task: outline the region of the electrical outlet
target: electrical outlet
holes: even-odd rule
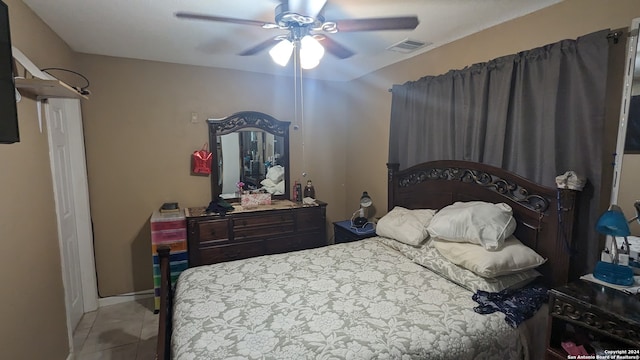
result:
[[[198,123],[198,113],[196,112],[191,112],[191,123],[196,124],[194,123]]]

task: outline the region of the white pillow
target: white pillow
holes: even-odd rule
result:
[[[261,184],[266,191],[274,195],[280,195],[284,194],[284,181],[280,181],[279,183],[275,183],[270,179],[267,178],[263,180],[262,179]]]
[[[505,239],[512,235],[516,228],[516,222],[512,215],[512,210],[510,206],[504,203],[496,204],[478,201],[457,202],[442,209],[436,213],[428,227],[428,231],[431,237],[457,242],[465,242],[482,245],[486,249],[491,251],[500,250]]]
[[[478,275],[471,271],[453,263],[448,260],[438,252],[438,250],[429,246],[415,247],[404,244],[397,241],[381,237],[377,240],[388,246],[399,251],[413,261],[418,264],[438,274],[444,278],[472,292],[480,290],[491,292],[499,292],[506,289],[517,289],[526,285],[542,275],[534,269],[491,278],[486,278]]]
[[[418,246],[430,236],[426,228],[435,214],[435,210],[423,209],[410,210],[405,208],[396,206],[388,213],[379,220],[376,227],[376,234],[384,237],[391,238],[409,245]]]
[[[269,168],[265,177],[271,180],[276,184],[282,181],[284,177],[284,173],[285,171],[284,167],[280,165],[276,165]]]
[[[498,251],[487,251],[481,246],[475,244],[450,242],[434,239],[430,242],[438,251],[445,258],[455,264],[463,267],[485,278],[492,278],[504,275],[516,273],[535,268],[547,261],[532,249],[523,244],[516,237],[512,236],[504,242],[504,246]]]

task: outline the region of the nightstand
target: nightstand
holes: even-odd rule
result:
[[[621,291],[602,285],[583,280],[578,280],[567,285],[549,290],[549,317],[548,321],[546,359],[568,359],[568,354],[561,346],[561,342],[570,340],[579,345],[583,345],[590,351],[590,343],[596,341],[600,342],[605,350],[622,349],[626,355],[640,356],[640,295],[629,295]]]
[[[343,220],[345,221],[333,222],[334,228],[334,239],[335,244],[355,241],[364,239],[376,236],[375,228],[374,228],[373,224],[369,223],[363,228],[356,228],[351,226],[351,220]]]

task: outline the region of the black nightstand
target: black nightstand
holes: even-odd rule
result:
[[[546,359],[567,359],[568,355],[561,346],[562,341],[570,340],[578,345],[582,345],[589,350],[588,344],[594,341],[601,342],[606,350],[621,349],[627,355],[636,356],[640,355],[640,300],[639,295],[629,295],[623,292],[585,280],[578,280],[567,285],[555,288],[549,291],[549,319],[547,333],[547,340]]]
[[[374,228],[373,224],[369,223],[363,228],[356,228],[351,226],[351,220],[344,220],[346,221],[333,222],[334,228],[334,238],[336,244],[350,242],[364,239],[376,236],[375,228]]]

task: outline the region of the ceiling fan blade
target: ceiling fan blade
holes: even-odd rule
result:
[[[328,52],[341,59],[349,58],[355,54],[354,52],[335,41],[325,35],[322,40],[318,40]]]
[[[184,12],[178,12],[174,15],[179,18],[201,20],[223,22],[231,23],[264,27],[278,27],[276,24],[253,20],[224,17],[194,13]]]
[[[273,46],[281,40],[279,37],[273,37],[258,44],[250,48],[245,50],[238,54],[238,55],[243,56],[249,56],[254,55],[270,47],[271,46]]]
[[[406,16],[402,17],[373,18],[363,19],[356,19],[334,20],[337,25],[338,32],[374,31],[379,30],[411,30],[416,28],[419,23],[417,16]]]

